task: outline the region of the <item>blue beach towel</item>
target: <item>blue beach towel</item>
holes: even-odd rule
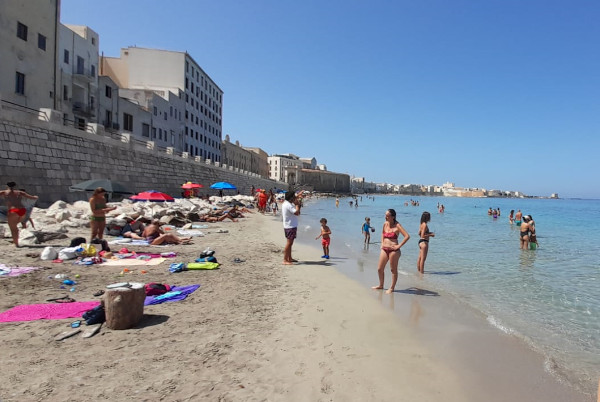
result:
[[[161,295],[151,296],[146,296],[144,304],[145,306],[149,305],[158,304],[165,302],[172,302],[184,300],[187,296],[197,290],[201,286],[198,284],[194,285],[182,286],[171,286],[171,291]]]

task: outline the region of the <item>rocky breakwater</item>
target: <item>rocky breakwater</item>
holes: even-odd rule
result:
[[[119,236],[128,223],[134,222],[149,223],[154,219],[160,220],[161,224],[169,225],[180,228],[190,228],[193,222],[204,221],[205,217],[230,206],[251,206],[254,201],[253,197],[240,195],[221,197],[212,196],[209,200],[195,198],[187,199],[177,199],[173,202],[133,202],[129,200],[107,204],[118,207],[106,216],[106,234],[115,236]],[[88,201],[77,201],[72,204],[61,201],[56,201],[46,209],[34,207],[31,216],[34,225],[28,222],[26,228],[19,227],[19,244],[23,246],[30,246],[42,244],[59,239],[67,239],[83,233],[90,227],[90,207]],[[10,239],[10,230],[5,222],[0,227],[0,237]]]

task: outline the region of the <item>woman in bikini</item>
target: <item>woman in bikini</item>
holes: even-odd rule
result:
[[[529,248],[529,232],[530,234],[529,220],[527,216],[523,216],[525,217],[522,217],[522,222],[520,226],[520,248],[525,250]]]
[[[396,212],[392,209],[388,209],[385,214],[385,222],[382,230],[381,245],[382,243],[378,267],[379,285],[372,288],[375,289],[383,289],[384,283],[384,270],[389,260],[392,274],[392,282],[390,287],[386,292],[387,295],[393,292],[398,278],[398,264],[401,253],[400,249],[411,237],[396,219]],[[403,236],[403,240],[398,244],[399,233]]]
[[[90,243],[96,238],[102,239],[106,223],[106,213],[115,210],[117,207],[107,207],[105,195],[106,191],[103,187],[99,187],[95,189],[93,194],[89,201],[92,214],[90,217],[91,237]]]
[[[420,248],[419,255],[417,262],[417,266],[419,273],[423,274],[425,261],[427,257],[428,251],[428,245],[430,237],[435,237],[434,233],[429,231],[428,224],[427,224],[430,220],[431,216],[429,212],[423,212],[420,225],[419,234],[420,238],[418,242],[419,250]]]
[[[8,189],[0,192],[0,198],[4,198],[7,208],[7,220],[15,247],[19,247],[18,242],[19,235],[18,224],[24,221],[27,211],[22,202],[22,198],[33,199],[38,199],[38,197],[29,194],[23,191],[15,190],[16,184],[15,182],[9,182],[7,185]]]

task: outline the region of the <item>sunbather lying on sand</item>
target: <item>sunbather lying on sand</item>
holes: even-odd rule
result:
[[[153,220],[152,223],[145,228],[141,236],[131,232],[124,234],[125,237],[130,237],[133,239],[143,240],[147,240],[151,245],[159,245],[164,243],[173,244],[191,244],[191,237],[180,238],[174,234],[170,233],[165,233],[160,227],[160,222],[157,220]]]

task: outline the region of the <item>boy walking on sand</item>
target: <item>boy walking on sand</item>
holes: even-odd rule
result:
[[[321,237],[322,237],[322,243],[324,254],[321,258],[329,259],[329,253],[330,237],[331,231],[329,227],[327,225],[327,221],[324,217],[320,219],[321,227],[321,231],[320,235],[316,237],[316,241],[317,240]]]

